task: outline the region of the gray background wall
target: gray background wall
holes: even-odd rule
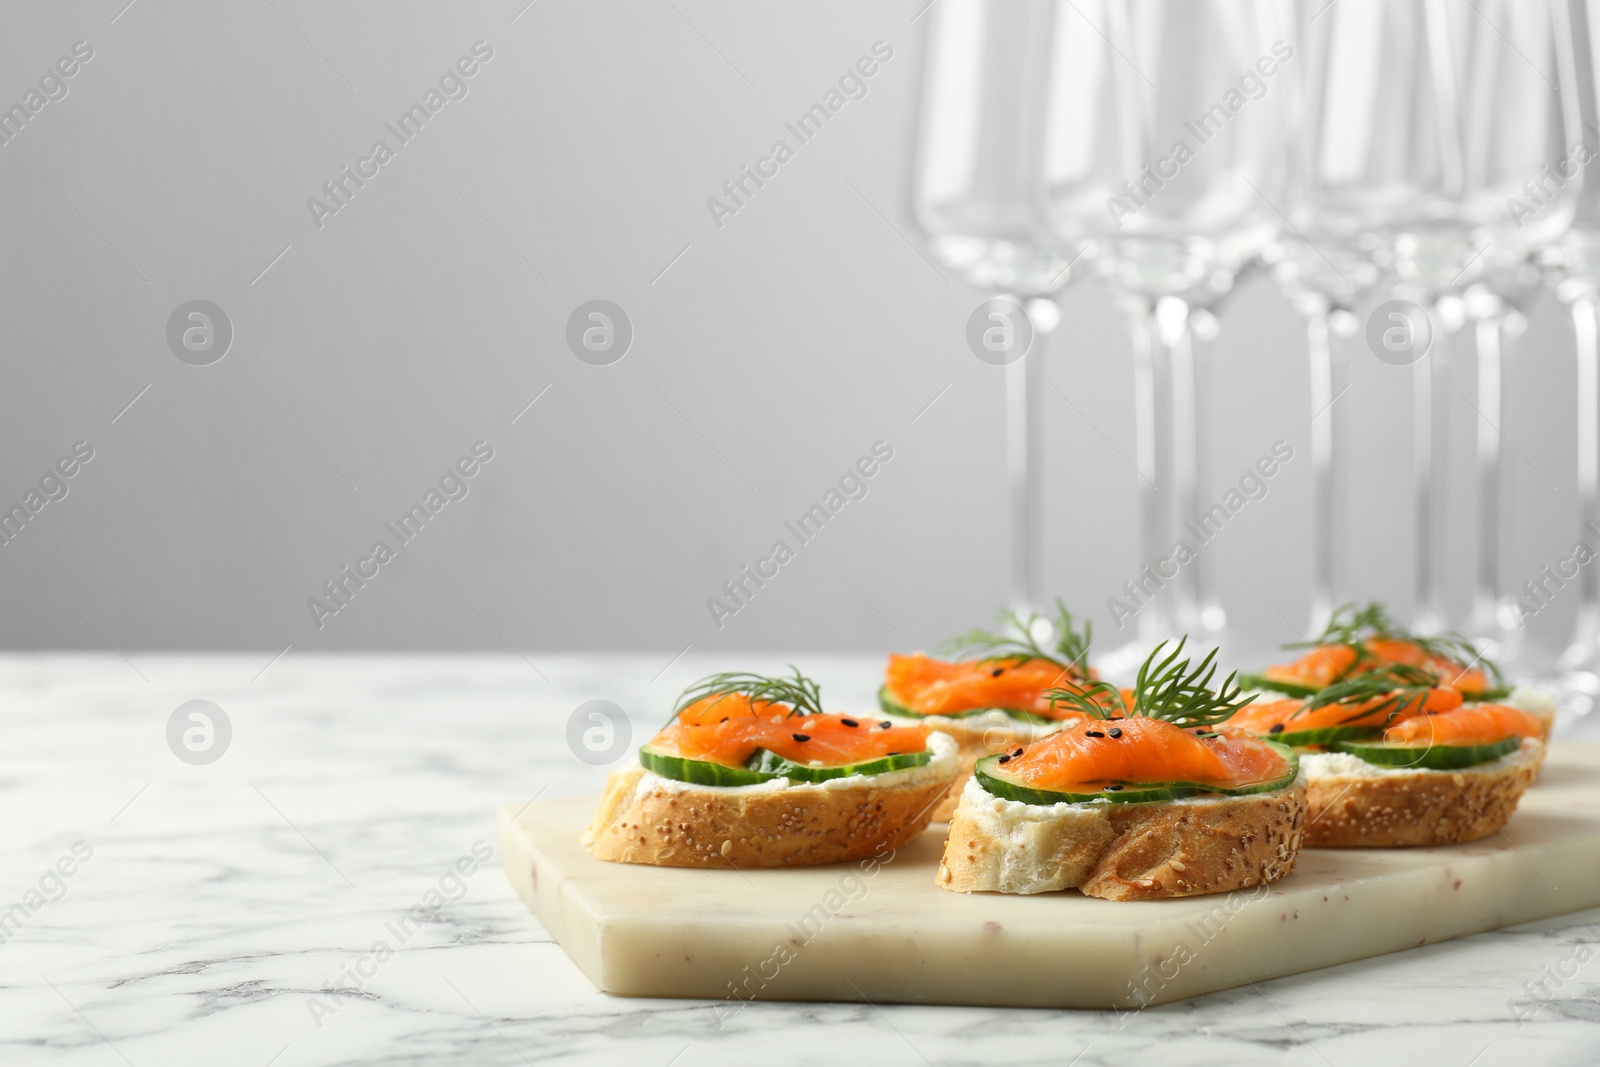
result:
[[[923,2],[771,4],[646,0],[636,3],[362,3],[42,2],[7,4],[0,40],[0,103],[16,103],[75,41],[88,40],[95,56],[0,154],[0,308],[7,374],[0,395],[0,501],[8,508],[79,438],[96,456],[0,555],[0,643],[19,648],[486,649],[877,649],[929,644],[988,617],[1004,595],[1001,372],[969,354],[962,329],[980,294],[932,267],[908,241],[907,165]],[[1248,638],[1281,641],[1305,612],[1309,490],[1307,387],[1299,322],[1268,282],[1257,277],[1237,291],[1217,347],[1216,496],[1278,438],[1300,455],[1206,552],[1226,577],[1226,602]],[[1091,282],[1070,291],[1051,359],[1049,413],[1048,583],[1111,629],[1104,602],[1135,569],[1129,342],[1103,294]],[[1558,306],[1537,307],[1512,385],[1506,433],[1516,446],[1515,573],[1530,575],[1569,546],[1574,525],[1570,333]],[[1343,414],[1360,427],[1351,590],[1408,603],[1408,374],[1358,351]],[[880,438],[895,455],[855,501],[719,631],[704,604]],[[496,456],[421,535],[319,631],[305,604],[480,439]],[[880,39],[895,50],[868,87],[720,229],[705,204]],[[361,155],[479,39],[494,57],[337,215],[315,224],[305,202]],[[568,314],[597,296],[622,305],[637,331],[626,358],[606,368],[580,363],[563,341]],[[164,341],[168,315],[194,297],[221,304],[237,330],[230,353],[211,367],[180,363]],[[1453,561],[1464,576],[1473,544],[1465,469],[1455,501]],[[1469,456],[1471,363],[1462,360],[1452,417]],[[1536,637],[1558,641],[1572,606],[1563,600],[1536,620]]]

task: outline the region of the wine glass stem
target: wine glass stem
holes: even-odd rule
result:
[[[1306,318],[1310,377],[1311,433],[1311,457],[1313,477],[1313,565],[1311,599],[1311,634],[1323,630],[1336,604],[1340,517],[1337,505],[1338,479],[1336,392],[1336,370],[1328,310],[1325,305],[1309,308]]]
[[[1202,353],[1203,342],[1191,325],[1175,338],[1171,349],[1172,387],[1173,484],[1168,549],[1182,537],[1184,519],[1196,519],[1201,513],[1200,486],[1209,469],[1200,422],[1202,383],[1211,370]],[[1208,561],[1198,550],[1194,559],[1181,569],[1176,579],[1178,615],[1185,626],[1208,630],[1220,619],[1221,609],[1212,594]]]
[[[1183,466],[1175,454],[1185,446],[1175,408],[1178,392],[1174,365],[1178,350],[1187,346],[1188,326],[1160,322],[1154,307],[1146,304],[1133,314],[1136,460],[1139,477],[1141,567],[1138,576],[1124,589],[1138,611],[1139,636],[1143,640],[1164,639],[1192,617],[1188,580],[1192,579],[1171,552],[1178,540],[1176,516],[1178,502],[1193,498],[1193,488],[1184,483]]]
[[[1415,542],[1415,627],[1422,632],[1438,631],[1445,626],[1445,613],[1437,575],[1443,564],[1445,524],[1441,521],[1445,503],[1446,455],[1441,439],[1446,426],[1444,390],[1448,388],[1447,335],[1440,331],[1429,351],[1413,365],[1413,418]]]
[[[1479,518],[1478,527],[1478,557],[1476,569],[1473,612],[1478,630],[1485,635],[1501,641],[1500,606],[1506,591],[1501,562],[1502,534],[1507,513],[1500,431],[1502,416],[1504,316],[1498,313],[1485,315],[1475,322],[1477,358],[1477,404],[1478,414],[1476,455]]]
[[[1574,300],[1571,307],[1576,337],[1577,373],[1577,480],[1579,519],[1583,526],[1584,540],[1600,528],[1600,310],[1594,297],[1584,296]],[[1600,568],[1592,564],[1580,569],[1578,613],[1571,646],[1565,660],[1570,666],[1592,670],[1600,666]]]
[[[1042,608],[1040,585],[1042,524],[1042,430],[1040,409],[1046,378],[1046,331],[1035,328],[1030,351],[1006,367],[1007,463],[1010,527],[1010,557],[1009,606],[1025,616]]]

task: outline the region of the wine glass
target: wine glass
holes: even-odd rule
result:
[[[1044,605],[1039,585],[1041,416],[1039,410],[1045,371],[1044,339],[1060,319],[1051,295],[1083,273],[1078,263],[1091,251],[1080,244],[1055,241],[1040,222],[1032,189],[1039,144],[1041,83],[1056,14],[1053,0],[945,0],[929,12],[912,182],[913,213],[937,257],[973,284],[1007,296],[1025,309],[1033,339],[1031,348],[1006,366],[1008,501],[1010,521],[1010,603],[1024,617]]]
[[[1309,17],[1306,44],[1318,73],[1309,93],[1314,145],[1316,209],[1324,227],[1349,239],[1381,272],[1391,300],[1379,305],[1367,323],[1368,343],[1384,361],[1411,368],[1415,587],[1414,623],[1419,630],[1439,630],[1447,617],[1443,598],[1444,526],[1439,520],[1447,477],[1443,436],[1450,336],[1466,320],[1460,294],[1486,266],[1481,260],[1490,236],[1465,213],[1466,178],[1460,57],[1479,33],[1493,33],[1472,4],[1447,4],[1434,0],[1342,0]]]
[[[1583,135],[1575,104],[1576,89],[1566,0],[1533,4],[1525,0],[1480,0],[1477,19],[1470,19],[1459,61],[1464,139],[1463,213],[1486,239],[1476,282],[1464,292],[1464,306],[1477,348],[1477,415],[1476,463],[1478,545],[1468,628],[1488,654],[1505,661],[1519,650],[1520,614],[1509,586],[1501,552],[1510,523],[1509,478],[1502,447],[1503,392],[1508,344],[1523,331],[1525,306],[1544,280],[1537,260],[1571,224],[1582,184],[1575,148]]]
[[[1559,297],[1569,306],[1575,328],[1577,364],[1577,489],[1579,518],[1586,542],[1600,526],[1600,182],[1582,172],[1572,180],[1578,186],[1570,226],[1545,253]],[[1600,31],[1600,4],[1592,0],[1556,0],[1558,30],[1571,47],[1560,50],[1566,66],[1569,107],[1580,130],[1580,143],[1592,153],[1600,137],[1600,46],[1594,38]],[[1582,715],[1591,714],[1600,695],[1600,568],[1592,563],[1580,569],[1576,620],[1570,643],[1557,661],[1567,687],[1568,709]]]
[[[1381,267],[1392,293],[1419,307],[1398,312],[1408,327],[1423,326],[1433,345],[1399,344],[1388,354],[1368,338],[1378,356],[1412,367],[1416,609],[1418,629],[1440,629],[1446,620],[1444,568],[1445,406],[1448,401],[1450,334],[1470,322],[1479,347],[1478,473],[1481,521],[1473,629],[1486,637],[1504,633],[1486,621],[1502,585],[1498,547],[1505,516],[1500,442],[1501,340],[1517,322],[1515,306],[1539,276],[1529,258],[1566,226],[1571,194],[1555,197],[1530,220],[1507,211],[1507,199],[1548,160],[1559,158],[1566,128],[1558,80],[1552,6],[1538,0],[1491,0],[1458,6],[1427,0],[1345,0],[1336,6],[1303,0],[1296,7],[1306,76],[1294,181],[1293,229],[1315,253],[1287,258],[1280,282],[1307,264],[1314,283],[1301,285],[1297,303],[1309,310],[1315,410],[1332,403],[1339,361],[1324,354],[1323,302],[1347,312],[1371,281],[1371,266]],[[1320,527],[1327,532],[1337,520],[1335,419],[1331,411],[1312,423]],[[1321,616],[1334,601],[1334,539],[1325,535],[1317,554],[1313,613]],[[1375,314],[1379,334],[1397,315],[1392,302]]]
[[[1350,150],[1341,142],[1349,127],[1325,128],[1325,121],[1338,109],[1329,107],[1328,91],[1336,88],[1334,70],[1330,68],[1331,37],[1318,31],[1316,19],[1327,10],[1324,5],[1298,1],[1292,8],[1293,41],[1301,43],[1284,87],[1289,167],[1284,228],[1262,254],[1273,278],[1306,323],[1310,410],[1310,459],[1313,482],[1310,633],[1321,632],[1342,598],[1340,580],[1345,521],[1342,493],[1348,452],[1337,402],[1348,388],[1349,356],[1338,342],[1354,335],[1358,323],[1357,308],[1379,279],[1371,249],[1363,243],[1359,218],[1337,209],[1343,177],[1339,171]]]
[[[1093,240],[1099,276],[1130,321],[1134,337],[1135,421],[1143,562],[1163,572],[1144,571],[1135,638],[1122,650],[1129,654],[1190,627],[1216,633],[1225,621],[1219,607],[1202,614],[1197,547],[1168,574],[1185,518],[1198,518],[1203,466],[1198,400],[1205,362],[1195,350],[1213,332],[1215,307],[1273,235],[1280,220],[1271,201],[1281,196],[1285,169],[1281,153],[1282,103],[1273,81],[1293,49],[1275,35],[1272,4],[1248,0],[1061,0],[1052,50],[1039,192],[1046,221],[1058,242]],[[1118,670],[1119,654],[1105,656],[1108,670]]]

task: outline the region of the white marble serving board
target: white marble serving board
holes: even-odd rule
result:
[[[706,871],[606,863],[593,859],[577,842],[596,801],[585,797],[502,807],[499,813],[500,856],[509,881],[558,942],[601,990],[622,995],[715,998],[735,1012],[748,999],[817,1000],[1130,1009],[1192,996],[1600,905],[1600,744],[1556,743],[1541,782],[1528,793],[1507,831],[1468,845],[1406,850],[1306,850],[1292,876],[1269,887],[1169,901],[1115,903],[1071,891],[1035,896],[949,893],[933,884],[945,828],[938,824],[887,862],[776,870]]]

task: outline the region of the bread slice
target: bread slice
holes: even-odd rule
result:
[[[855,776],[813,784],[780,779],[752,786],[722,787],[695,785],[661,778],[636,764],[610,774],[598,810],[581,841],[596,858],[609,861],[666,866],[716,868],[808,866],[869,857],[899,847],[930,823],[934,807],[954,782],[959,768],[958,745],[937,731],[928,736],[934,759],[920,767],[873,776]]]
[[[1035,723],[1016,719],[997,709],[983,713],[952,718],[943,716],[914,717],[886,715],[898,725],[928,724],[933,730],[950,735],[959,745],[960,770],[953,786],[932,812],[932,822],[948,822],[961,797],[965,783],[971,778],[976,761],[985,756],[1008,751],[1060,730],[1072,722]]]
[[[1525,738],[1518,750],[1491,762],[1456,770],[1437,770],[1381,767],[1344,753],[1303,753],[1299,760],[1309,788],[1310,812],[1305,831],[1307,847],[1382,847],[1443,845],[1477,840],[1497,832],[1509,821],[1524,791],[1537,778],[1546,752],[1543,742]]]
[[[1307,811],[1304,775],[1282,790],[1239,797],[1206,795],[1159,803],[1123,803],[1100,801],[1084,804],[1030,805],[993,797],[974,779],[967,782],[952,819],[936,884],[949,891],[1030,894],[1076,888],[1087,895],[1113,900],[1145,900],[1213,893],[1269,883],[1290,874],[1301,846],[1301,831]]]

